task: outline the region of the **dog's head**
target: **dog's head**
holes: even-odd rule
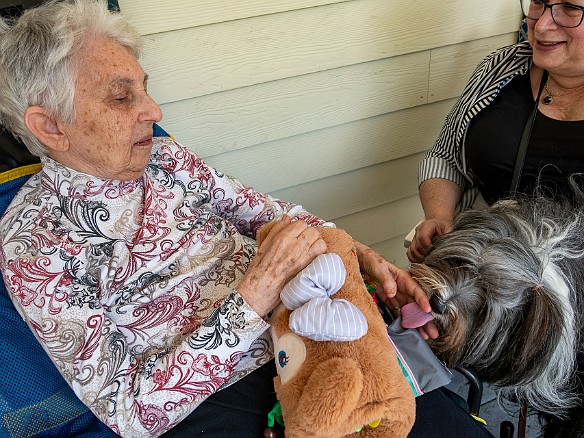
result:
[[[579,284],[584,246],[582,236],[582,213],[581,209],[560,205],[544,199],[502,201],[483,211],[469,210],[458,215],[452,232],[436,239],[423,264],[413,264],[410,272],[418,280],[428,295],[440,335],[432,346],[437,355],[450,366],[459,365],[474,367],[484,379],[529,400],[535,407],[556,409],[566,405],[566,384],[571,380],[580,329],[574,286]]]

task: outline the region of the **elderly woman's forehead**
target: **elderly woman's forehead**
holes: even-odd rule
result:
[[[115,66],[123,67],[129,64],[133,64],[138,62],[132,52],[126,47],[114,40],[106,37],[96,37],[88,40],[82,46],[76,55],[79,63],[84,64],[101,64],[105,65],[112,64],[118,64]]]
[[[79,79],[82,81],[86,80],[95,81],[106,82],[112,86],[134,85],[137,82],[141,84],[146,80],[146,76],[139,62],[127,48],[111,40],[102,39],[97,41],[93,41],[86,45],[82,51],[78,54]]]

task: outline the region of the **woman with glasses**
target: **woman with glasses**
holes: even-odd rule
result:
[[[544,0],[521,0],[528,27],[528,41],[499,49],[480,63],[465,88],[462,95],[449,114],[436,142],[419,166],[419,192],[426,219],[417,227],[415,236],[407,252],[411,261],[421,261],[431,246],[431,238],[450,231],[456,210],[469,207],[483,198],[489,204],[515,193],[532,193],[537,185],[547,194],[555,196],[570,193],[568,175],[584,171],[584,150],[581,145],[584,133],[584,0],[552,3]],[[525,158],[519,152],[522,141]]]

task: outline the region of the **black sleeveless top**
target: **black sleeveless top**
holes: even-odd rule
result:
[[[469,172],[473,175],[486,202],[491,204],[499,199],[509,196],[511,183],[518,147],[525,124],[533,108],[534,102],[532,95],[529,74],[517,77],[504,87],[492,103],[473,118],[467,132],[465,144],[465,153]],[[568,181],[569,174],[584,172],[584,121],[562,121],[551,119],[538,111],[527,152],[519,189],[520,193],[532,193],[538,184],[545,194],[552,196],[563,195],[570,197],[571,192]]]

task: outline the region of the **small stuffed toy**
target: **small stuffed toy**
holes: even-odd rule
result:
[[[406,437],[413,424],[415,416],[414,395],[400,368],[395,352],[388,338],[387,327],[361,276],[353,240],[344,230],[322,227],[321,234],[328,247],[327,253],[318,257],[286,285],[281,294],[282,303],[274,311],[270,319],[278,375],[275,379],[275,389],[280,403],[285,426],[286,438],[309,437],[327,438],[353,436],[357,438],[380,437]],[[259,245],[274,224],[270,223],[258,230]]]

